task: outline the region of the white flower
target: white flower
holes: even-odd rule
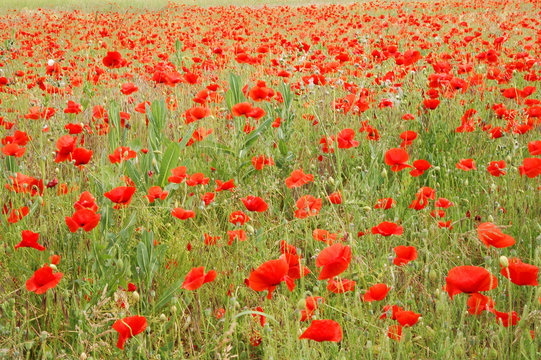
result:
[[[49,59],[47,63],[48,65],[48,66],[52,67],[55,63],[56,62],[52,59]]]

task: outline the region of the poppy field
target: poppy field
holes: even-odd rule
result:
[[[15,8],[0,12],[0,358],[19,359],[490,359],[541,359],[541,290],[538,283],[541,260],[541,67],[541,8],[536,1],[374,1],[342,5],[218,6],[205,7],[170,3],[158,8]]]

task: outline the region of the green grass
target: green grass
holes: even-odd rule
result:
[[[488,2],[486,8],[462,10],[468,3],[401,7],[412,22],[393,21],[400,15],[392,2],[380,2],[375,9],[366,3],[346,8],[271,10],[237,9],[233,11],[172,8],[159,13],[125,12],[127,6],[161,9],[163,2],[120,2],[120,7],[68,1],[45,3],[56,9],[108,10],[100,14],[21,11],[0,14],[1,73],[13,82],[2,89],[21,90],[17,95],[2,93],[0,116],[17,123],[12,130],[2,130],[2,138],[20,129],[32,137],[22,158],[0,156],[0,205],[29,206],[30,215],[12,225],[0,214],[0,359],[185,359],[535,359],[540,357],[541,288],[513,285],[500,275],[499,257],[505,255],[541,267],[540,180],[519,176],[518,167],[528,155],[527,142],[540,140],[539,126],[523,135],[508,133],[495,141],[478,128],[467,135],[454,132],[463,113],[472,107],[483,122],[505,127],[507,121],[496,118],[491,106],[497,102],[520,112],[524,105],[502,97],[499,88],[531,85],[518,70],[507,85],[484,79],[486,88],[473,87],[444,98],[436,110],[425,112],[421,105],[433,70],[429,53],[452,62],[454,71],[469,54],[477,54],[503,32],[496,20],[506,18],[512,28],[534,11],[531,4],[520,3],[519,11],[506,4]],[[452,301],[442,288],[449,269],[462,265],[482,266],[498,277],[499,287],[484,294],[493,298],[499,311],[516,311],[521,318],[518,326],[503,327],[487,312],[475,317],[467,313],[467,294],[458,294]],[[281,239],[295,246],[312,273],[298,280],[292,293],[282,281],[270,299],[244,285],[252,270],[268,260],[279,258]],[[311,237],[316,227],[340,234],[352,249],[352,261],[342,277],[356,281],[354,292],[333,295],[317,277],[316,257],[327,246]],[[259,122],[248,120],[260,135],[253,142],[243,130],[247,119],[231,116],[227,98],[242,98],[241,87],[253,87],[259,79],[291,101],[290,107],[276,101],[252,103],[267,112]],[[299,322],[306,296],[323,296],[325,301],[313,318],[337,320],[345,335],[339,344],[298,340],[310,322]],[[68,122],[91,125],[92,135],[86,129],[84,147],[95,152],[83,170],[68,162],[54,163],[56,140],[65,135]],[[417,69],[390,83],[402,82],[400,100],[383,81],[378,84],[373,79],[401,71],[392,58],[380,62],[369,54],[381,50],[380,39],[397,44],[400,51],[420,49],[422,56]],[[400,134],[409,129],[420,134],[408,151],[410,160],[427,159],[433,166],[422,177],[411,177],[406,170],[395,173],[383,162],[386,150],[400,145]],[[100,209],[101,221],[93,231],[70,233],[65,222],[83,190],[92,192]],[[210,184],[193,187],[163,183],[169,196],[150,205],[145,197],[150,187],[169,175],[169,164],[186,166],[189,174],[203,172]],[[427,185],[456,205],[446,210],[445,220],[452,220],[454,229],[440,229],[431,214],[434,203],[419,212],[408,208],[418,190]],[[39,296],[26,290],[25,281],[54,254],[63,256],[57,267],[64,275],[58,286]],[[45,190],[42,197],[14,193],[4,187],[17,172],[48,182],[56,178],[71,191],[57,196],[59,186]],[[172,87],[150,81],[152,66],[166,66],[167,61],[201,73],[198,85],[182,83]],[[379,319],[387,303],[422,314],[419,323],[404,329],[402,342],[391,341],[386,332],[397,321]],[[334,110],[333,102],[347,95],[343,81],[368,89],[373,100],[367,112],[356,114]],[[198,92],[215,81],[221,101],[209,104],[213,114],[193,124],[185,124],[185,113]],[[111,327],[116,320],[135,313],[147,317],[149,329],[127,341],[124,352],[115,347],[118,334]],[[493,222],[518,241],[507,249],[486,248],[477,237],[476,226],[481,222]],[[66,67],[59,78],[47,77],[47,84],[58,86],[82,81],[70,95],[45,94],[34,82],[45,74],[44,64],[52,58]],[[119,110],[131,114],[129,130],[116,126],[106,135],[98,135],[92,116],[95,105],[105,106],[113,125]],[[265,213],[247,212],[252,220],[240,228],[228,223],[229,213],[246,209],[240,199],[252,194],[263,197],[270,207]],[[333,135],[346,128],[354,128],[359,146],[324,155],[319,144],[321,137]],[[122,175],[130,176],[138,187],[130,205],[117,211],[103,193],[123,184]],[[302,77],[319,73],[334,62],[338,45],[354,59],[324,75],[335,82],[322,86],[305,86]],[[232,50],[242,44],[251,56],[266,38],[282,52],[262,54],[262,65],[238,64]],[[218,271],[217,279],[192,292],[180,288],[188,271],[199,266]],[[441,41],[459,20],[489,30],[468,44],[452,47],[465,34],[453,35],[449,44]],[[319,215],[300,220],[294,216],[297,198],[309,194],[324,200]],[[394,246],[415,245],[420,256],[403,268],[392,265]],[[521,28],[522,34],[511,30],[504,49],[511,54],[524,50],[523,37],[537,36],[537,29]],[[371,285],[383,282],[393,287],[383,302],[364,303],[361,298]],[[46,251],[15,247],[25,228],[39,233]],[[214,202],[204,207],[200,196],[215,189],[215,180],[235,179],[236,190],[217,193]],[[383,221],[401,222],[404,235],[387,237],[371,234],[371,228]],[[296,189],[286,188],[285,179],[299,167],[315,177],[313,182]],[[117,50],[132,63],[129,68],[106,69],[101,61],[108,51]],[[137,158],[113,165],[108,157],[121,144],[137,151]],[[180,138],[187,140],[196,127],[214,130],[205,140],[173,150]],[[52,120],[25,120],[31,106],[57,108]],[[489,161],[505,159],[507,175],[495,178],[485,170]],[[161,119],[146,126],[146,116],[133,110],[142,101],[153,102],[151,115]],[[227,245],[227,230],[244,228],[249,240]],[[256,171],[250,159],[263,154],[273,157],[275,164]],[[183,221],[170,216],[175,207],[194,210],[197,217]],[[381,138],[375,142],[359,131],[364,120],[379,131]],[[463,158],[474,158],[478,169],[467,173],[454,167]],[[119,92],[120,85],[129,81],[140,87],[131,100]],[[377,200],[392,196],[398,204],[388,210],[374,209]],[[8,8],[40,7],[39,1],[2,2]],[[82,104],[82,114],[64,114],[68,99]],[[330,205],[325,196],[341,190],[344,200],[341,205]],[[268,318],[263,328],[252,315],[259,305]],[[276,74],[279,68],[294,73],[287,86]],[[379,100],[391,97],[397,100],[393,108],[378,108]],[[217,245],[204,245],[204,234],[221,237]],[[138,296],[121,290],[131,281],[138,286]],[[487,64],[473,61],[475,73],[486,74]],[[92,81],[96,66],[106,70],[98,83]],[[255,330],[262,336],[260,346],[249,345]],[[312,45],[307,55],[296,46],[305,40]],[[278,116],[284,118],[280,131],[269,125]],[[225,50],[225,60],[209,52],[219,46]],[[166,97],[176,100],[176,106],[164,111]],[[415,114],[415,120],[402,121],[404,113]],[[502,52],[502,63],[516,61]],[[312,69],[293,70],[310,61]],[[209,60],[205,68],[193,58]],[[16,77],[17,70],[25,70],[25,77]],[[283,61],[275,69],[271,59]],[[465,80],[471,75],[454,73]]]

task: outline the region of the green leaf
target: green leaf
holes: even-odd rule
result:
[[[272,118],[270,118],[265,121],[255,130],[250,133],[247,137],[243,146],[243,149],[247,149],[253,145],[258,138],[259,135],[273,122]]]
[[[188,142],[191,138],[196,129],[196,123],[193,123],[186,133],[182,136],[182,140],[179,145],[179,149],[182,150],[185,148]]]
[[[178,163],[181,150],[177,143],[171,142],[167,148],[163,157],[162,158],[161,163],[159,169],[159,173],[158,184],[161,188],[166,185],[167,178],[170,173],[171,169],[173,169]]]

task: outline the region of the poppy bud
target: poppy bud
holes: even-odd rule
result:
[[[170,311],[172,314],[176,314],[177,310],[177,307],[174,305],[170,307]]]
[[[434,282],[438,280],[438,276],[437,272],[433,269],[431,269],[429,273],[429,277],[430,281]]]
[[[329,176],[328,180],[330,184],[331,183],[334,187],[335,184],[335,181],[333,177]]]
[[[469,182],[468,179],[466,179],[464,184],[466,188],[467,187],[469,186]]]
[[[155,168],[156,167],[158,166],[156,158],[153,158],[152,160],[152,164]]]
[[[52,264],[51,263],[49,267],[53,269],[55,271],[57,271],[58,270],[56,266],[57,265]]]
[[[79,360],[86,360],[88,357],[86,353],[84,352],[83,351],[80,355]]]
[[[152,290],[151,292],[150,290],[150,295],[151,297],[155,297],[156,294],[154,290]]]
[[[493,182],[490,186],[490,189],[494,192],[497,190],[498,186],[494,183]]]
[[[502,255],[503,256],[500,256],[499,260],[500,264],[502,267],[507,268],[509,265],[509,261],[507,257]]]
[[[494,219],[492,215],[489,215],[487,218],[488,222],[489,222],[493,223],[494,221]]]
[[[507,163],[510,163],[512,161],[512,157],[509,155],[507,155],[505,160],[506,160]]]
[[[497,350],[493,348],[491,348],[488,353],[488,354],[487,358],[490,359],[496,359],[500,356],[497,355],[499,355]]]
[[[248,232],[248,233],[253,234],[254,234],[255,230],[254,229],[251,225],[248,224],[246,228]]]
[[[169,320],[168,319],[166,315],[162,313],[159,318],[160,318],[160,320],[165,322],[165,321]]]
[[[438,166],[437,166],[433,167],[434,172],[435,171],[439,171],[438,172],[442,169]]]
[[[132,296],[135,302],[138,302],[140,298],[140,296],[137,291],[133,291],[135,292],[132,292]]]
[[[381,175],[382,177],[387,178],[387,172],[385,168],[384,168],[381,173]]]
[[[46,331],[42,331],[40,334],[39,339],[40,337],[40,341],[45,342],[43,341],[47,340],[48,334]]]
[[[299,310],[304,310],[306,307],[306,303],[305,299],[301,298],[301,300],[300,298],[297,304],[297,307],[295,307]]]

